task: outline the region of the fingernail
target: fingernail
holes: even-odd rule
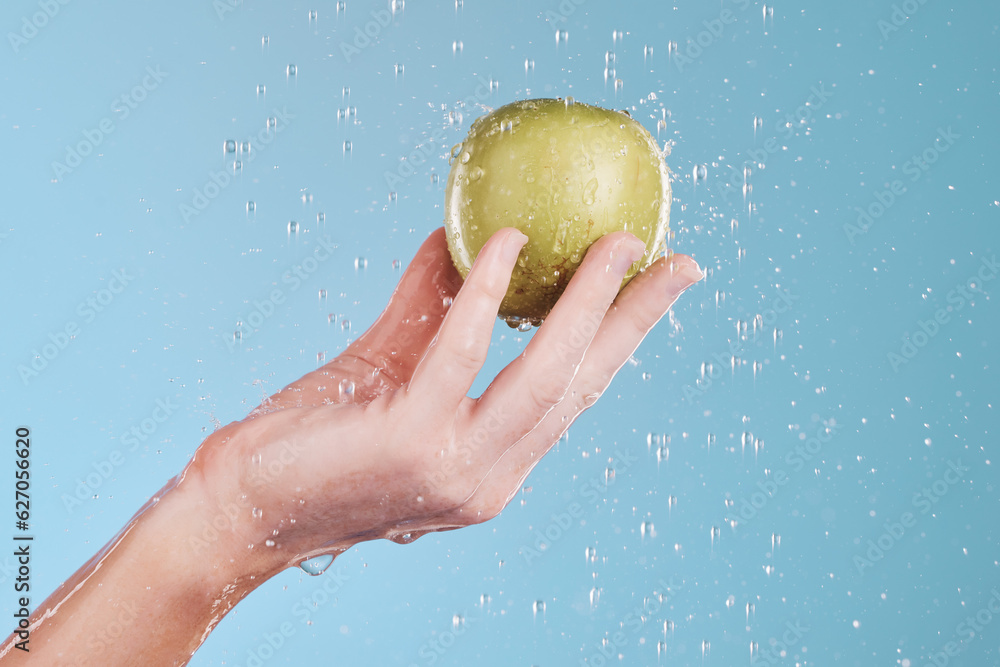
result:
[[[509,264],[513,264],[516,260],[522,247],[527,243],[528,237],[519,231],[514,232],[516,233],[509,234],[504,244],[502,251],[502,258]]]
[[[614,252],[612,262],[614,267],[617,272],[624,275],[628,270],[632,264],[641,258],[645,252],[645,244],[639,239],[633,237],[619,242]]]
[[[702,270],[693,259],[681,261],[675,259],[673,266],[673,275],[676,279],[673,284],[677,290],[678,295],[703,278],[704,274]]]

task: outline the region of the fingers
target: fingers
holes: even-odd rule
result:
[[[441,227],[434,231],[421,247],[400,281],[385,310],[371,327],[347,348],[341,356],[361,359],[378,370],[395,388],[408,382],[428,346],[436,334],[463,282],[451,259],[446,242],[445,229]]]
[[[616,231],[595,242],[559,300],[523,353],[500,373],[479,400],[476,410],[478,414],[502,415],[505,425],[494,441],[500,450],[493,452],[497,457],[512,443],[531,430],[563,399],[573,380],[588,348],[618,291],[625,274],[633,262],[640,258],[646,246],[631,234]]]
[[[449,301],[458,291],[462,284],[462,278],[452,263],[447,246],[444,227],[434,231],[423,243],[401,278],[386,308],[373,325],[341,354],[322,367],[309,373],[270,398],[267,411],[284,407],[351,401],[368,402],[387,385],[397,387],[407,382],[427,346],[436,334],[447,310]],[[340,381],[350,382],[352,396],[341,396]]]
[[[437,334],[413,373],[406,392],[415,396],[434,396],[436,404],[447,414],[455,414],[467,394],[486,358],[499,306],[506,292],[518,253],[528,238],[514,228],[504,228],[493,235],[480,252],[462,288],[458,293]]]
[[[631,281],[609,309],[599,330],[592,340],[579,370],[570,387],[567,397],[548,413],[532,434],[509,450],[491,472],[488,486],[497,488],[492,493],[508,493],[519,488],[531,469],[582,412],[605,391],[616,374],[635,351],[643,339],[685,290],[704,276],[693,259],[685,255],[674,255],[658,261]]]

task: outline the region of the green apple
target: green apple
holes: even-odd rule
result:
[[[631,267],[621,287],[665,251],[671,199],[670,178],[661,149],[648,131],[626,113],[583,104],[569,98],[524,100],[505,105],[475,120],[465,141],[453,148],[445,202],[445,222],[448,244],[454,265],[465,278],[484,243],[502,227],[516,227],[529,237],[522,250],[498,314],[510,325],[524,330],[542,322],[560,296],[590,246],[607,233],[624,229],[646,242],[646,254]]]

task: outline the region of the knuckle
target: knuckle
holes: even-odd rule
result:
[[[450,353],[450,361],[456,366],[459,371],[466,372],[478,372],[485,362],[486,358],[485,352],[482,348],[481,341],[475,340],[467,340],[465,341],[457,341],[449,347]]]
[[[624,314],[628,321],[635,330],[643,334],[645,334],[652,329],[664,313],[659,313],[647,308],[624,308]]]
[[[537,410],[541,412],[546,411],[562,400],[565,395],[566,391],[565,383],[561,382],[559,374],[554,374],[544,381],[539,381],[529,384],[528,389],[528,397],[531,405]]]
[[[472,291],[472,298],[479,300],[486,300],[499,303],[504,298],[506,291],[505,281],[499,279],[499,276],[491,276],[481,271],[477,274],[475,271],[466,282],[462,289]]]

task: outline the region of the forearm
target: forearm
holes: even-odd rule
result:
[[[13,633],[0,650],[0,664],[75,665],[184,665],[219,621],[240,600],[274,573],[253,571],[254,558],[238,559],[232,558],[232,534],[220,534],[210,542],[196,532],[215,512],[199,478],[182,479],[169,483],[109,543],[38,607],[30,619],[28,653],[16,647],[20,637]]]

